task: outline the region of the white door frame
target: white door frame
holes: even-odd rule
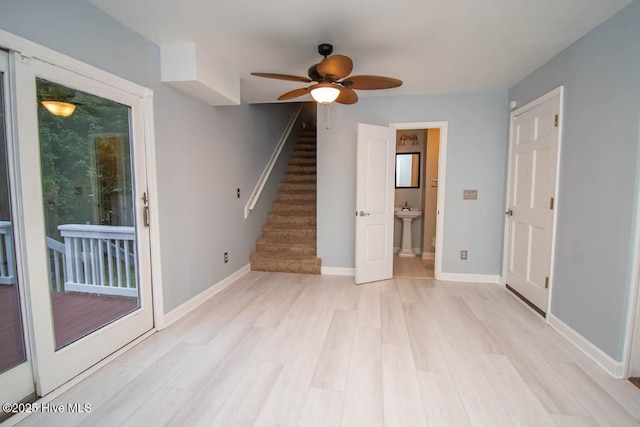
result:
[[[553,221],[551,239],[550,271],[549,282],[549,295],[547,300],[547,304],[544,310],[546,314],[545,318],[548,324],[551,313],[551,304],[553,292],[555,251],[557,226],[557,214],[560,203],[558,195],[560,174],[560,165],[563,130],[563,121],[564,111],[563,107],[564,99],[564,86],[560,86],[515,110],[510,113],[508,159],[507,179],[505,203],[505,213],[511,204],[510,196],[511,194],[511,174],[513,166],[511,153],[513,148],[514,140],[514,131],[513,124],[514,118],[526,111],[531,109],[559,95],[559,110],[558,139],[555,188],[554,193],[554,198]],[[503,256],[503,266],[502,275],[500,279],[500,285],[505,287],[506,281],[508,258],[509,223],[505,218],[504,225]]]
[[[636,197],[634,208],[636,213],[635,222],[635,232],[631,254],[631,259],[632,263],[631,267],[630,290],[628,303],[626,327],[623,355],[623,377],[627,378],[631,376],[640,376],[640,197],[637,192],[640,187],[640,170],[636,170]],[[640,162],[640,150],[638,150],[637,157],[638,162]]]
[[[448,121],[432,121],[430,122],[417,122],[395,123],[390,123],[389,126],[397,130],[424,129],[440,129],[439,155],[438,162],[438,181],[437,204],[436,231],[436,242],[434,268],[434,279],[439,280],[442,275],[444,228],[445,201],[446,185],[446,163],[447,151],[448,129]]]
[[[148,195],[150,216],[150,228],[149,232],[152,275],[152,299],[154,330],[163,329],[165,325],[161,272],[160,233],[160,225],[158,209],[157,170],[155,146],[153,102],[153,94],[152,90],[134,83],[38,44],[0,29],[0,48],[16,52],[28,58],[36,58],[54,65],[138,96],[143,99],[143,126]],[[33,332],[27,324],[25,335],[32,336]],[[27,266],[23,264],[17,266],[18,270],[23,272]],[[14,112],[16,107],[14,98],[11,106]],[[16,222],[20,223],[23,218],[16,218]],[[16,141],[17,146],[19,151],[20,142]],[[27,299],[26,303],[31,304]]]

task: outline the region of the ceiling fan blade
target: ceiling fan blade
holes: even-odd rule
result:
[[[349,75],[353,68],[353,62],[349,57],[342,55],[332,55],[322,60],[317,66],[318,73],[332,81],[334,81],[345,77]]]
[[[309,93],[309,88],[299,88],[301,89],[296,89],[285,93],[276,99],[281,100],[286,100],[298,97],[305,95]]]
[[[275,79],[291,81],[303,82],[307,83],[313,81],[309,79],[309,78],[291,75],[282,74],[268,73],[251,73],[251,75],[255,76]]]
[[[354,76],[351,76],[340,83],[346,84],[347,87],[351,89],[366,90],[371,90],[386,89],[401,86],[403,82],[401,80],[389,77],[370,75],[358,75]]]
[[[354,90],[353,90],[349,88],[342,88],[338,97],[335,101],[342,104],[353,104],[357,102],[358,101],[358,97]]]

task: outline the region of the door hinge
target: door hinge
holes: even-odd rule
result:
[[[551,197],[550,200],[550,209],[554,209],[554,197]]]
[[[558,127],[559,123],[559,114],[555,114],[554,119],[554,123],[555,127]]]
[[[549,285],[549,277],[545,277],[545,289],[548,289]]]

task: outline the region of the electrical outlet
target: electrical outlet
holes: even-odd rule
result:
[[[237,198],[240,198],[240,188],[237,188]]]
[[[228,252],[225,252],[224,255],[224,263],[227,263],[229,261],[229,257]]]
[[[467,260],[468,252],[467,250],[461,250],[460,253],[460,259],[463,260]]]

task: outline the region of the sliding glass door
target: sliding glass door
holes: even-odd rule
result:
[[[29,297],[36,385],[38,394],[44,395],[153,328],[149,234],[147,216],[146,169],[143,124],[143,97],[36,59],[14,54],[19,151],[17,157],[23,227],[19,242],[24,248],[28,266],[25,272]]]
[[[17,254],[14,236],[17,225],[13,212],[12,193],[13,181],[9,178],[12,174],[9,152],[13,149],[10,114],[10,103],[8,53],[0,50],[0,402],[14,403],[29,398],[34,392],[32,368],[29,358],[26,336],[22,284],[16,261]],[[0,421],[8,414],[0,412]]]

